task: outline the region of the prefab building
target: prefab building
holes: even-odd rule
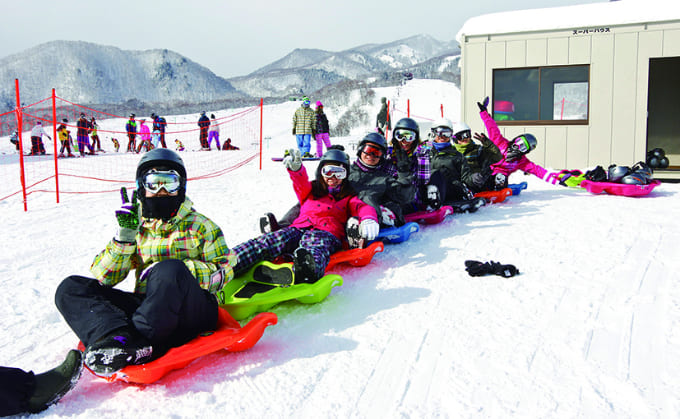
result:
[[[669,158],[671,169],[680,170],[680,1],[623,0],[575,6],[519,11],[486,15],[468,19],[456,37],[461,47],[461,117],[475,132],[484,130],[476,103],[488,95],[491,99],[490,109],[506,139],[528,131],[538,137],[539,145],[529,156],[536,163],[556,169],[579,169],[608,164],[631,165],[646,158],[647,151],[661,147]]]

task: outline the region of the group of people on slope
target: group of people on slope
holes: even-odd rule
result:
[[[327,150],[331,145],[329,134],[329,123],[326,115],[324,112],[324,107],[321,101],[317,101],[315,111],[310,108],[311,101],[307,96],[303,96],[301,105],[295,112],[293,118],[293,127],[292,132],[296,139],[298,148],[303,158],[322,157],[324,144]],[[311,155],[311,139],[313,135],[316,142],[316,155]]]
[[[288,254],[292,255],[293,265],[261,266],[254,273],[258,281],[282,285],[316,282],[323,274],[332,254],[341,249],[346,240],[354,244],[375,239],[381,226],[403,225],[403,215],[413,211],[434,208],[448,202],[470,202],[471,192],[487,188],[496,189],[507,186],[507,175],[516,170],[525,170],[554,184],[556,180],[525,156],[536,146],[536,139],[528,133],[509,140],[505,139],[486,110],[487,100],[477,104],[489,135],[475,134],[473,143],[469,128],[455,131],[448,120],[435,123],[432,142],[422,141],[417,123],[408,117],[398,121],[389,144],[380,133],[369,133],[360,141],[355,162],[338,146],[333,146],[322,156],[311,180],[302,162],[302,153],[294,148],[283,161],[299,203],[285,223],[277,223],[270,213],[261,224],[263,234],[229,249],[220,227],[196,210],[186,194],[187,171],[181,158],[176,152],[163,148],[153,149],[141,157],[136,170],[136,189],[131,198],[122,190],[122,205],[115,213],[119,227],[115,235],[95,258],[90,269],[95,278],[73,275],[63,280],[57,289],[55,299],[58,310],[86,348],[83,357],[85,365],[97,374],[109,375],[129,365],[146,363],[161,356],[170,348],[184,344],[202,332],[216,329],[219,307],[215,295],[230,279],[247,271],[259,262]],[[80,372],[78,356],[70,354],[66,364],[48,372],[51,379],[23,390],[21,408],[36,411],[47,407],[72,386]],[[136,281],[133,293],[114,289],[134,268]],[[0,369],[0,385],[7,373],[18,373]],[[36,391],[45,396],[35,401]]]
[[[150,116],[152,127],[147,126],[145,118],[135,119],[136,115],[131,113],[125,127],[128,138],[127,152],[131,152],[140,153],[143,148],[147,151],[158,147],[167,148],[165,137],[167,122],[164,118],[153,113]],[[139,137],[139,144],[137,144],[137,137]],[[116,146],[117,140],[113,142]],[[118,151],[118,146],[115,150]]]

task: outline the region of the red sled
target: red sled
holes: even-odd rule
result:
[[[406,223],[411,222],[416,222],[420,224],[436,224],[440,223],[449,215],[454,213],[453,207],[449,206],[443,206],[437,210],[428,212],[429,211],[421,211],[405,215],[404,214],[404,218]]]
[[[204,333],[182,346],[170,349],[167,353],[155,360],[145,364],[137,365],[130,365],[109,376],[102,376],[90,371],[94,375],[104,379],[109,382],[118,381],[141,384],[149,384],[158,380],[173,370],[184,368],[197,358],[223,349],[232,352],[245,350],[251,348],[261,337],[266,327],[277,324],[277,314],[267,312],[258,314],[243,327],[221,306],[218,310],[218,330]],[[78,347],[82,352],[86,349],[81,341]]]
[[[379,241],[371,243],[368,247],[361,249],[351,249],[337,252],[330,256],[330,260],[326,268],[325,272],[329,272],[332,268],[341,263],[347,263],[354,267],[358,267],[367,265],[371,262],[373,257],[375,254],[384,250],[384,244]]]
[[[500,203],[504,201],[507,197],[513,195],[513,190],[510,188],[506,188],[496,191],[484,191],[474,194],[474,197],[481,197],[487,200],[488,203]]]
[[[580,186],[584,188],[588,191],[594,194],[599,194],[603,192],[612,195],[631,197],[642,196],[648,195],[655,187],[662,183],[658,180],[652,180],[649,184],[643,185],[614,183],[606,182],[596,182],[585,179],[581,182]]]

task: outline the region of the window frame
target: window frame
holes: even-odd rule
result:
[[[523,70],[538,70],[538,95],[536,103],[540,117],[541,103],[541,93],[542,85],[541,74],[542,70],[549,69],[563,68],[584,67],[587,69],[587,85],[588,89],[587,94],[587,111],[585,119],[571,120],[556,120],[552,119],[538,120],[493,120],[500,126],[558,126],[581,125],[589,125],[590,113],[591,77],[590,64],[570,64],[566,65],[544,66],[515,67],[511,68],[498,68],[492,70],[492,81],[493,91],[491,103],[493,112],[493,105],[496,100],[496,91],[495,87],[496,77],[496,72]],[[492,111],[491,117],[495,117]]]

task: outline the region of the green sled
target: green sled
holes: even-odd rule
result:
[[[258,282],[253,279],[253,274],[259,265],[266,265],[274,269],[290,269],[290,264],[277,264],[266,261],[257,264],[244,274],[229,281],[217,294],[218,302],[220,306],[227,310],[232,317],[237,320],[242,320],[256,313],[265,312],[279,303],[291,300],[296,300],[305,304],[313,304],[324,300],[335,286],[339,286],[343,284],[342,276],[335,274],[327,274],[314,283],[305,283],[290,285],[280,285]]]

